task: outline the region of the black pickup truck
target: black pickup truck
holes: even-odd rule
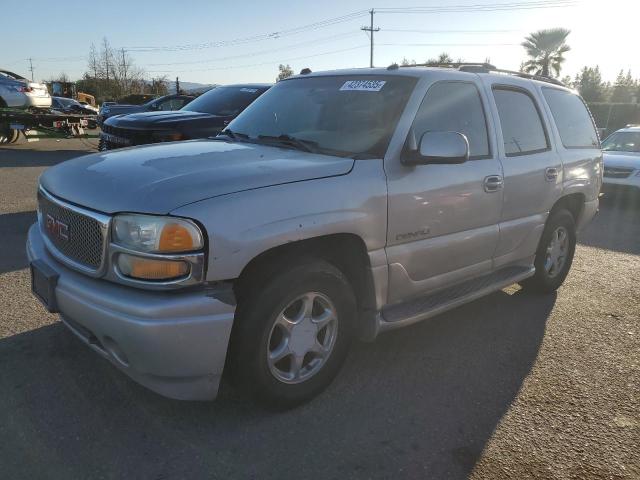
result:
[[[102,125],[99,147],[101,151],[122,147],[209,137],[214,136],[256,99],[270,88],[270,84],[243,84],[217,87],[203,94],[179,110],[175,111],[156,111],[114,116],[105,121]]]

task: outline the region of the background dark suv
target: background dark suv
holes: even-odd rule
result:
[[[266,84],[243,84],[217,87],[203,94],[178,111],[155,111],[114,116],[103,123],[99,146],[99,150],[108,150],[121,147],[208,137],[214,136],[272,85]]]

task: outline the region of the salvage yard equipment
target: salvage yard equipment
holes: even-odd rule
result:
[[[36,141],[42,138],[61,138],[82,137],[86,138],[96,136],[85,134],[84,129],[88,126],[90,121],[95,122],[95,115],[66,114],[48,109],[35,109],[25,110],[9,108],[0,108],[0,144],[4,145],[15,143],[18,139],[21,132],[28,141]]]

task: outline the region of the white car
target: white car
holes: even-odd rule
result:
[[[31,107],[50,108],[52,102],[46,86],[41,83],[33,82],[19,75],[9,71],[4,70],[0,70],[0,107],[28,108]]]
[[[603,191],[608,192],[623,191],[625,190],[640,193],[640,126],[629,126],[615,132],[605,139],[602,144],[604,165]]]
[[[90,110],[91,110],[97,114],[99,112],[99,108],[88,103],[83,101],[79,101],[78,103],[82,105],[84,107]]]

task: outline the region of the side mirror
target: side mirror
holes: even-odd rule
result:
[[[458,132],[425,132],[420,140],[418,151],[409,156],[404,163],[413,165],[426,164],[458,164],[466,162],[469,158],[469,144],[465,135]]]

